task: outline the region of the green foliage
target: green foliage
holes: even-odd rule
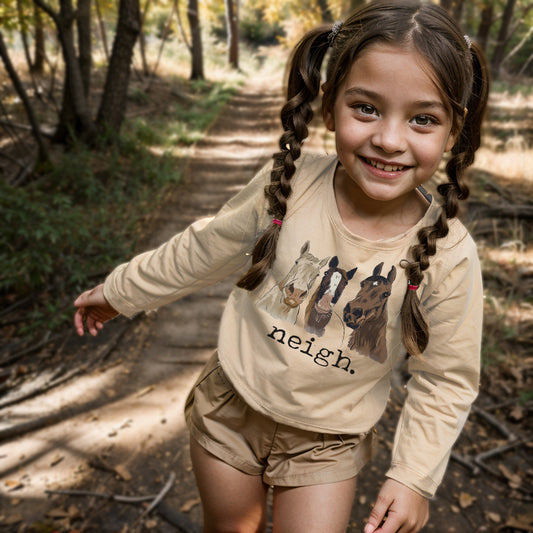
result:
[[[164,116],[137,118],[126,124],[122,137],[103,136],[97,148],[92,150],[80,143],[61,155],[52,168],[42,172],[33,183],[25,187],[11,187],[0,180],[0,218],[3,222],[0,234],[0,294],[20,297],[30,293],[40,293],[37,303],[27,316],[27,321],[19,330],[19,334],[30,334],[43,327],[53,331],[72,319],[72,296],[92,286],[116,265],[132,256],[138,240],[143,234],[146,217],[155,210],[165,194],[180,178],[181,156],[173,153],[176,146],[186,146],[198,139],[216,116],[222,106],[236,91],[237,83],[232,84],[201,81],[188,85],[190,102],[172,105]],[[138,91],[139,99],[146,94]]]
[[[5,223],[0,236],[0,292],[24,294],[34,291],[51,291],[57,293],[75,293],[89,286],[91,277],[106,271],[132,253],[136,240],[140,233],[142,217],[155,205],[170,183],[175,182],[179,176],[170,157],[153,155],[137,141],[125,140],[95,153],[81,147],[65,155],[52,171],[34,184],[25,188],[13,188],[0,181],[0,217]],[[30,327],[37,327],[45,321],[48,328],[55,330],[66,318],[58,312],[56,299],[52,298],[41,303],[30,315]]]
[[[230,85],[222,82],[212,82],[204,80],[191,81],[192,94],[186,105],[176,103],[171,106],[163,118],[159,120],[150,120],[141,117],[132,121],[128,126],[135,138],[144,144],[162,146],[168,149],[178,146],[188,146],[200,139],[204,131],[217,115],[220,109],[237,90],[235,84]]]
[[[240,23],[240,32],[243,39],[247,42],[254,45],[266,45],[278,43],[280,37],[284,36],[284,31],[281,25],[280,21],[268,22],[264,20],[260,9],[252,9],[245,12],[241,18]]]

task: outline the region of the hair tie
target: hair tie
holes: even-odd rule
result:
[[[340,31],[343,25],[343,21],[339,20],[334,23],[330,32],[327,38],[329,45],[329,47],[332,47],[335,39],[337,35]]]
[[[278,219],[274,218],[272,221],[272,223],[280,226],[282,225],[282,221]]]
[[[408,290],[411,290],[416,291],[419,287],[419,285],[413,285],[409,283],[408,286]]]
[[[470,37],[468,35],[464,35],[464,38],[467,45],[468,49],[470,49],[472,45],[472,41]]]

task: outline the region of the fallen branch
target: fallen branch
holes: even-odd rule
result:
[[[165,502],[162,502],[158,505],[157,510],[161,517],[169,523],[177,528],[180,533],[201,533],[201,528],[192,522],[183,514],[176,511]]]
[[[135,496],[128,496],[88,491],[76,490],[51,490],[47,489],[44,493],[54,495],[59,495],[94,497],[111,500],[123,503],[140,503],[153,500],[157,497],[157,495]]]
[[[8,399],[0,403],[0,409],[16,404],[39,395],[68,381],[72,378],[94,367],[107,358],[107,357],[114,349],[124,334],[129,324],[125,324],[112,341],[102,350],[91,364],[85,364],[70,371],[61,377],[53,378],[42,386],[33,390],[31,390],[14,398]],[[0,431],[0,441],[3,437],[3,431]]]
[[[481,417],[488,422],[498,430],[503,435],[510,441],[514,441],[518,439],[509,429],[494,416],[483,409],[476,405],[472,405],[472,411]]]
[[[156,508],[170,490],[175,482],[176,476],[174,472],[171,472],[169,478],[167,482],[160,492],[147,509],[138,517],[133,526],[137,525],[142,519],[146,516],[155,508]]]

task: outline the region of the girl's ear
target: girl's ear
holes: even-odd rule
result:
[[[447,152],[451,151],[456,142],[458,135],[458,134],[451,132],[450,133],[447,140],[444,151]]]
[[[324,123],[327,129],[330,131],[334,132],[335,130],[335,123],[334,116],[332,111],[328,109],[324,109],[323,112],[323,117]]]

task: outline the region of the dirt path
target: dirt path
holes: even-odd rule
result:
[[[44,420],[47,426],[18,438],[4,438],[0,443],[0,531],[131,532],[145,507],[90,496],[45,495],[47,489],[76,489],[116,495],[157,494],[173,474],[176,480],[165,498],[166,509],[178,510],[191,522],[187,529],[192,533],[200,523],[201,511],[188,455],[188,437],[182,414],[185,398],[202,365],[215,347],[219,320],[225,300],[235,280],[231,279],[168,306],[149,316],[141,316],[131,321],[118,319],[97,339],[71,339],[63,350],[64,355],[74,354],[97,368],[45,394],[1,411],[0,431],[36,419]],[[156,246],[197,218],[214,214],[223,202],[237,191],[270,156],[276,145],[279,132],[278,114],[281,101],[279,78],[269,75],[260,79],[256,77],[229,104],[198,145],[186,170],[184,183],[180,184],[157,218],[149,247]],[[508,514],[520,512],[506,502],[507,487],[486,476],[473,477],[462,466],[452,462],[439,493],[431,504],[432,518],[426,530],[441,533],[480,531],[499,532]],[[391,443],[399,408],[398,397],[392,397],[388,411],[378,427],[382,445],[374,463],[365,469],[361,477],[349,532],[360,532],[387,468]],[[144,521],[141,530],[165,533],[177,530],[155,510]],[[315,131],[306,149],[324,150],[324,142],[320,131]],[[501,523],[492,522],[487,518],[487,510],[501,515]]]

